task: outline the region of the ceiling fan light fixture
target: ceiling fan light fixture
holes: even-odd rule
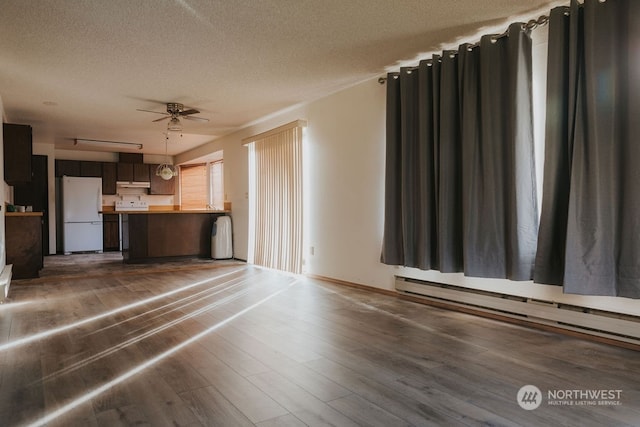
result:
[[[167,130],[170,132],[182,132],[182,124],[179,119],[178,117],[172,117],[168,124]]]

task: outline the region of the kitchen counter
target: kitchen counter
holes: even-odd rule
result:
[[[40,212],[6,212],[5,215],[7,217],[42,217],[44,213]]]
[[[113,214],[133,214],[131,215],[140,214],[146,215],[151,214],[151,215],[158,214],[226,214],[231,212],[227,210],[160,210],[138,211],[114,211],[104,211],[100,213]]]
[[[122,247],[123,259],[125,263],[135,263],[154,262],[186,257],[211,258],[211,234],[213,223],[218,216],[224,215],[230,211],[220,211],[171,210],[163,211],[152,210],[148,211],[117,211],[108,212],[120,214],[122,219]]]
[[[226,214],[231,212],[230,208],[222,210],[205,209],[199,210],[183,210],[177,205],[170,206],[164,205],[150,205],[147,210],[115,210],[114,205],[104,205],[99,213],[106,214],[184,214],[195,213],[218,214]]]

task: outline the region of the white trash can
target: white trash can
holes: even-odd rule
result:
[[[232,233],[231,218],[228,216],[220,216],[215,219],[212,227],[211,240],[211,255],[213,259],[229,259],[233,257],[232,246]]]

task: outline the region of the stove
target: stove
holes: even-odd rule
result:
[[[138,200],[130,201],[125,201],[121,200],[115,202],[115,211],[149,211],[149,205],[147,201]]]

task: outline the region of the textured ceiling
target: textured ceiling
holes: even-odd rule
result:
[[[169,154],[177,154],[228,133],[262,117],[299,103],[309,101],[384,73],[404,61],[408,61],[484,31],[502,29],[516,18],[532,18],[563,2],[542,0],[395,0],[227,0],[108,0],[1,0],[0,5],[0,93],[5,109],[5,122],[32,124],[35,142],[55,143],[57,148],[72,148],[73,138],[97,139],[143,143],[145,153],[163,154],[166,122],[152,123],[160,116],[135,110],[165,111],[165,102],[179,102],[201,111],[200,116],[211,120],[207,123],[185,121],[182,141],[170,145]]]

